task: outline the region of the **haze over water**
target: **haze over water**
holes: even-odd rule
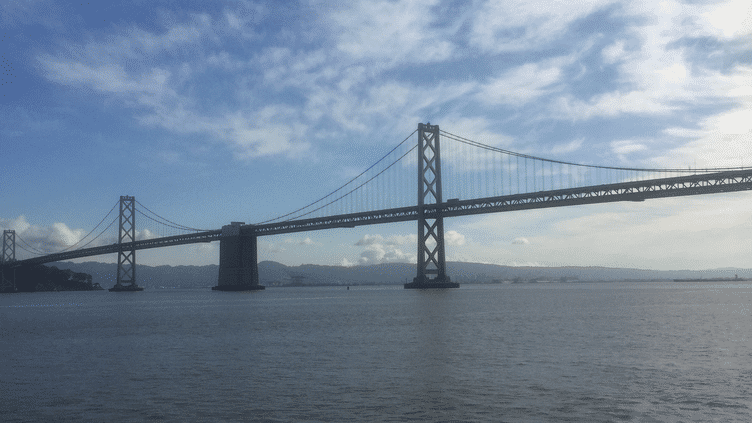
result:
[[[752,355],[750,351],[752,288],[750,283],[575,283],[571,284],[466,285],[454,290],[415,291],[392,287],[350,288],[272,288],[256,293],[223,293],[204,290],[148,290],[140,293],[76,292],[0,295],[0,352],[2,356],[0,388],[4,394],[0,409],[4,421],[378,421],[642,421],[661,422],[750,421],[752,389]]]

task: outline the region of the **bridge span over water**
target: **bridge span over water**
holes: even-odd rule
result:
[[[264,289],[259,283],[257,261],[257,240],[259,236],[410,221],[417,221],[418,243],[417,276],[404,288],[443,288],[458,287],[446,273],[443,219],[470,215],[624,201],[642,201],[650,199],[752,190],[752,168],[672,169],[629,168],[578,164],[525,155],[472,141],[440,130],[438,125],[419,124],[417,130],[370,168],[335,191],[304,207],[271,220],[254,224],[235,222],[214,230],[199,230],[180,225],[161,217],[142,205],[143,210],[137,209],[137,202],[133,196],[122,196],[111,212],[119,205],[119,215],[110,225],[118,221],[117,242],[93,247],[84,246],[53,253],[23,248],[38,256],[16,261],[16,231],[4,230],[3,238],[0,290],[11,291],[15,289],[15,269],[19,267],[112,253],[118,253],[117,281],[114,290],[137,290],[135,250],[220,241],[219,280],[215,290],[239,291]],[[417,174],[412,175],[417,200],[414,204],[382,208],[382,198],[397,190],[407,177],[394,174],[394,169],[406,169],[414,150],[417,156]],[[451,193],[455,198],[445,199],[443,193],[442,168],[441,135],[455,145],[451,151],[455,156],[472,156],[470,165],[460,163],[457,157],[449,159],[450,176],[457,179],[470,177],[472,188],[455,183]],[[191,233],[136,240],[136,216],[138,212],[151,221]],[[483,159],[467,151],[484,151]],[[417,133],[417,143],[406,143]]]

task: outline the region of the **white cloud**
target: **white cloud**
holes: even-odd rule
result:
[[[717,28],[718,23],[728,19],[728,11],[736,9],[749,9],[748,5],[739,7],[739,3],[711,4],[702,6],[690,5],[671,0],[658,2],[627,2],[619,10],[625,19],[638,23],[627,28],[625,35],[602,50],[603,62],[616,66],[618,87],[612,91],[598,93],[587,99],[580,99],[571,94],[564,95],[555,102],[553,109],[557,115],[576,120],[598,117],[614,117],[626,114],[649,116],[660,115],[664,116],[702,104],[716,104],[728,96],[718,85],[728,78],[716,71],[707,68],[706,64],[693,59],[688,49],[679,42],[689,37],[721,36]],[[716,20],[712,16],[723,16]],[[740,33],[733,29],[734,34]]]
[[[191,74],[191,66],[185,62],[177,68],[177,75],[162,66],[139,70],[125,70],[134,62],[148,62],[147,57],[179,45],[198,43],[205,34],[212,32],[209,18],[194,19],[195,25],[175,25],[160,36],[136,28],[105,43],[89,43],[83,46],[70,46],[71,51],[80,50],[84,52],[76,55],[62,55],[58,57],[43,55],[38,58],[47,78],[59,84],[90,88],[99,93],[118,96],[127,106],[147,111],[136,118],[143,125],[156,126],[181,134],[199,133],[227,143],[234,151],[236,159],[244,159],[283,154],[296,157],[309,148],[309,143],[303,139],[307,126],[299,122],[299,112],[289,107],[268,104],[259,108],[240,107],[217,115],[211,115],[200,110],[195,99],[182,86]],[[232,59],[225,51],[209,57],[207,64],[235,69],[245,66]]]
[[[621,140],[619,141],[614,141],[610,143],[613,152],[617,155],[621,157],[625,156],[629,154],[637,152],[646,150],[647,148],[645,145],[631,140]]]
[[[413,263],[417,261],[414,254],[405,253],[400,249],[387,245],[375,244],[368,246],[361,252],[358,263],[362,265],[368,265],[373,264],[398,262]]]
[[[700,130],[678,127],[670,127],[663,130],[662,133],[668,136],[680,138],[697,138],[702,136],[703,132]]]
[[[209,55],[206,59],[204,63],[209,66],[211,66],[223,69],[230,71],[239,71],[243,69],[248,67],[248,63],[244,60],[240,60],[236,59],[230,55],[227,51],[221,51],[218,53],[213,53]]]
[[[43,253],[47,254],[60,252],[74,246],[78,248],[85,246],[92,247],[111,244],[117,242],[116,235],[104,235],[89,244],[93,237],[89,236],[81,242],[83,237],[88,233],[81,229],[72,229],[64,223],[56,222],[47,227],[30,224],[23,215],[13,219],[6,219],[0,218],[0,230],[14,230],[16,234],[16,259],[23,259],[35,257]]]
[[[465,245],[466,240],[464,235],[454,230],[444,232],[445,246],[460,246]]]
[[[574,120],[588,119],[599,116],[614,117],[623,114],[648,115],[666,115],[679,107],[663,100],[670,100],[670,98],[663,98],[650,92],[640,91],[632,91],[625,93],[619,91],[597,95],[586,102],[569,96],[560,98],[554,103],[556,111]]]
[[[207,30],[206,24],[209,17],[203,15],[199,15],[193,24],[180,24],[172,27],[163,34],[159,35],[155,35],[137,28],[131,28],[125,37],[118,37],[117,45],[121,48],[120,54],[125,54],[131,56],[137,56],[141,54],[153,54],[165,50],[170,50],[177,46],[193,43],[197,42]],[[99,44],[102,47],[109,46]]]
[[[137,229],[136,234],[136,240],[145,240],[157,238],[158,236],[148,229],[145,229],[138,231]]]
[[[350,262],[347,258],[342,258],[341,263],[340,261],[340,266],[347,267],[351,267],[356,265],[358,264],[354,262]]]
[[[310,237],[306,237],[304,238],[287,238],[283,241],[288,244],[303,245],[309,246],[310,245],[314,245],[314,244],[318,245],[321,243],[314,242]],[[279,249],[275,251],[284,251],[284,249]]]
[[[194,253],[200,255],[218,255],[219,251],[219,243],[215,242],[216,243],[202,243],[194,244],[191,246]]]
[[[621,61],[625,58],[626,54],[625,48],[625,44],[624,40],[617,40],[602,50],[603,61],[608,64],[613,64]]]
[[[471,44],[489,52],[516,51],[538,49],[560,36],[573,22],[589,15],[614,1],[581,1],[575,2],[559,1],[491,0],[484,2],[483,6],[476,12],[471,25]]]
[[[286,251],[286,248],[276,244],[268,244],[270,245],[264,247],[268,252],[275,253],[280,253]]]
[[[436,86],[426,87],[417,86],[409,83],[390,80],[382,80],[378,75],[368,74],[359,66],[341,66],[331,81],[321,81],[317,75],[296,75],[296,80],[305,84],[306,98],[304,116],[310,120],[331,119],[343,129],[367,133],[376,125],[402,126],[407,125],[412,126],[421,119],[424,110],[444,107],[463,100],[464,95],[477,91],[477,84],[473,82],[440,82]]]
[[[234,29],[240,29],[242,25],[242,23],[240,19],[233,13],[229,11],[225,11],[225,17],[229,26]]]
[[[554,145],[551,149],[551,153],[554,155],[558,155],[571,153],[581,149],[584,141],[581,137],[580,139],[572,140],[570,143]]]
[[[561,69],[557,66],[544,66],[540,64],[529,63],[510,70],[480,87],[480,91],[477,95],[478,99],[489,104],[503,104],[515,106],[520,106],[553,91],[552,85],[561,80]]]
[[[517,245],[526,245],[530,244],[530,242],[527,238],[521,237],[516,237],[512,242],[512,244]]]
[[[707,29],[720,36],[727,38],[741,37],[752,33],[752,4],[746,1],[731,0],[724,2],[712,2],[701,15],[701,19],[705,21]]]
[[[365,246],[377,244],[383,244],[384,240],[383,236],[379,235],[373,235],[365,234],[364,237],[357,241],[354,245],[359,246]]]
[[[387,237],[380,235],[372,235],[366,234],[353,245],[360,247],[364,247],[358,259],[358,264],[364,265],[382,263],[400,262],[405,263],[417,263],[417,257],[415,252],[417,243],[417,235],[412,234],[408,235],[394,235]],[[448,247],[457,247],[466,245],[466,240],[464,235],[454,230],[445,231],[445,245]]]
[[[470,146],[444,136],[441,140],[441,147],[442,171],[445,175],[442,180],[444,199],[455,197],[466,198],[464,180],[459,177],[452,178],[452,172],[468,171],[498,171],[503,165],[499,163],[500,154],[490,152],[486,150]],[[447,116],[442,122],[440,128],[462,137],[490,146],[509,150],[513,149],[514,138],[506,134],[495,131],[491,126],[491,121],[482,117],[469,118],[454,116]],[[417,167],[417,162],[413,161],[409,164]],[[515,151],[522,151],[521,147]]]
[[[0,230],[14,230],[18,232],[23,232],[27,230],[31,225],[27,221],[25,216],[22,215],[14,219],[6,219],[0,218]]]
[[[733,69],[731,73],[716,83],[736,102],[736,106],[716,114],[710,115],[698,122],[698,128],[668,128],[664,133],[668,136],[679,139],[681,146],[667,151],[655,158],[655,163],[665,167],[683,167],[691,164],[700,167],[725,167],[752,166],[752,67],[738,67]],[[693,138],[688,143],[685,138]]]
[[[414,246],[417,242],[417,235],[395,235],[385,238],[381,235],[372,235],[366,234],[353,245],[361,247],[365,247],[361,253],[357,263],[363,265],[393,262],[404,262],[413,263],[417,261],[415,254],[403,252],[402,248],[397,248],[406,245],[411,246],[410,251],[415,250]]]
[[[215,139],[223,141],[231,145],[237,159],[249,159],[286,153],[290,156],[299,156],[311,146],[304,138],[306,126],[295,122],[295,111],[289,108],[280,106],[268,106],[256,111],[239,111],[221,116],[207,116],[187,109],[187,99],[180,99],[174,104],[165,103],[155,105],[152,113],[140,117],[139,121],[144,125],[159,126],[177,133],[201,133],[211,135]]]
[[[334,25],[332,33],[337,35],[337,48],[356,59],[376,60],[379,66],[404,62],[431,62],[443,60],[450,57],[454,49],[452,44],[436,30],[429,10],[439,2],[435,0],[407,1],[380,1],[362,0],[349,3],[347,8],[332,13],[329,17]]]
[[[488,145],[501,148],[508,147],[514,140],[511,136],[504,134],[497,133],[491,129],[492,121],[484,117],[477,116],[473,117],[447,116],[442,123],[442,131],[444,126],[454,134]],[[445,144],[457,143],[454,141],[446,140],[442,146],[443,149]]]
[[[372,235],[366,234],[354,244],[357,246],[382,245],[398,246],[417,242],[417,235],[412,234],[410,235],[393,235],[385,239],[382,235]]]
[[[165,93],[165,82],[170,78],[170,72],[164,69],[154,68],[134,78],[126,73],[122,65],[116,64],[107,64],[96,67],[92,67],[79,62],[63,61],[47,56],[40,59],[49,79],[62,84],[78,86],[87,85],[98,91],[109,93],[156,94]]]

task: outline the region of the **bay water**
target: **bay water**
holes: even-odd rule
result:
[[[216,292],[205,289],[161,289],[135,293],[65,292],[0,295],[0,420],[7,422],[67,421],[282,421],[345,421],[666,422],[752,422],[752,283],[637,282],[473,285],[447,290],[404,290],[401,286],[269,288],[254,293]]]

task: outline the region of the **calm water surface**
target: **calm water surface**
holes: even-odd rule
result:
[[[392,287],[350,288],[274,288],[252,293],[228,293],[205,290],[155,290],[136,293],[78,292],[0,295],[0,420],[9,422],[54,421],[588,421],[692,422],[752,420],[752,283],[595,283],[591,284],[465,285],[455,290],[416,291]]]

